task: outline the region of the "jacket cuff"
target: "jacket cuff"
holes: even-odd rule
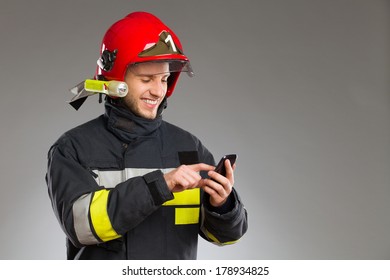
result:
[[[224,209],[216,209],[218,208],[212,206],[208,203],[205,200],[204,203],[205,209],[207,214],[218,219],[229,220],[235,217],[240,210],[241,204],[240,198],[234,188],[233,188],[231,193],[229,197],[229,203],[230,204],[221,206]],[[228,209],[224,207],[228,207],[230,209]]]
[[[155,205],[161,205],[165,202],[174,198],[173,194],[170,191],[166,183],[161,170],[157,170],[144,175],[143,177],[147,185],[153,199]]]
[[[232,192],[228,197],[224,204],[218,207],[215,207],[210,204],[210,197],[209,195],[205,195],[205,199],[204,202],[205,206],[210,212],[214,212],[221,215],[225,214],[232,211],[234,209],[236,202],[233,191]]]

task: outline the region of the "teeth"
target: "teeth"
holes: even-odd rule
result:
[[[157,104],[157,100],[144,99],[143,101],[148,104],[155,105]]]

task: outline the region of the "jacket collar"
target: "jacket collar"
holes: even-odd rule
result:
[[[108,99],[105,104],[105,116],[107,119],[107,128],[114,134],[119,138],[126,143],[128,143],[140,137],[151,136],[155,134],[157,129],[159,128],[162,122],[162,118],[161,114],[154,119],[146,119],[135,115],[130,111],[119,103],[115,104]]]

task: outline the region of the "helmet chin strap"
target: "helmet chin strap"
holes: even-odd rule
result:
[[[163,112],[167,107],[167,97],[166,98],[165,96],[163,100],[159,106],[156,117],[162,116]]]

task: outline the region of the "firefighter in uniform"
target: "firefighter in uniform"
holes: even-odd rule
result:
[[[49,195],[54,212],[67,238],[67,259],[196,259],[197,253],[198,236],[219,245],[232,244],[239,240],[247,230],[247,214],[234,185],[234,167],[226,160],[225,165],[227,172],[225,177],[213,171],[215,163],[213,156],[198,138],[186,131],[163,120],[162,113],[167,104],[167,98],[171,96],[181,72],[193,73],[188,59],[183,53],[182,45],[173,31],[152,14],[144,12],[134,12],[113,24],[103,38],[94,80],[105,84],[116,81],[125,84],[127,94],[121,97],[107,94],[105,101],[105,114],[66,132],[51,147],[48,154],[48,167],[46,177]],[[76,110],[87,97],[72,101]]]

